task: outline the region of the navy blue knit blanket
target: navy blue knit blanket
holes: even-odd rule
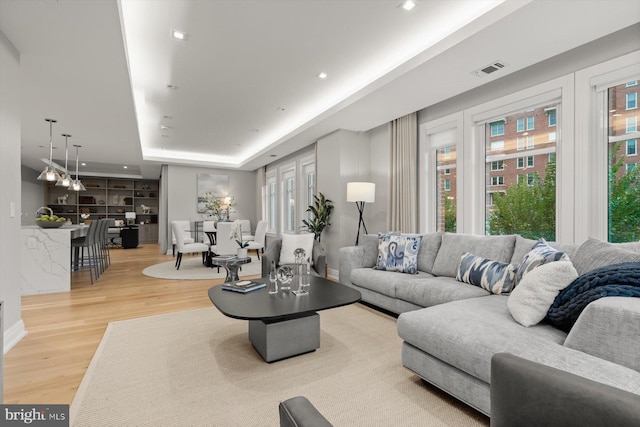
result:
[[[563,330],[567,331],[571,329],[581,313],[589,303],[600,298],[613,296],[634,297],[640,297],[640,262],[628,262],[598,268],[581,275],[557,295],[546,316],[546,320]]]

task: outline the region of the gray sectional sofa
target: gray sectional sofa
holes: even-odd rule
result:
[[[378,235],[365,235],[361,246],[340,248],[339,281],[360,291],[363,301],[400,315],[397,324],[399,336],[404,340],[401,357],[403,365],[424,379],[485,414],[490,415],[491,358],[498,353],[508,353],[636,394],[640,400],[640,299],[615,297],[598,299],[587,306],[568,334],[545,322],[526,328],[514,320],[507,307],[508,295],[495,295],[479,287],[457,281],[455,277],[461,256],[466,252],[504,263],[518,264],[537,242],[516,235],[504,236],[485,236],[434,233],[424,235],[418,253],[418,274],[408,274],[374,269],[377,257]],[[614,245],[590,239],[582,245],[551,245],[567,253],[579,274],[593,267],[616,263],[617,257],[608,249],[630,251],[640,256],[640,242]]]

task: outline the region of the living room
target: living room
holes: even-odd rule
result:
[[[259,219],[267,219],[263,185],[274,175],[278,181],[291,163],[299,173],[309,157],[314,165],[314,191],[325,195],[335,202],[334,214],[321,239],[327,253],[328,275],[338,280],[341,248],[355,244],[359,213],[347,199],[347,184],[358,180],[376,184],[375,201],[367,204],[363,216],[370,234],[392,230],[426,233],[440,230],[439,185],[454,191],[458,210],[453,214],[457,233],[486,235],[489,213],[485,199],[502,189],[492,164],[501,160],[487,155],[477,142],[496,119],[514,117],[540,107],[554,106],[558,127],[554,149],[537,155],[552,153],[557,163],[554,241],[577,245],[592,237],[609,240],[607,173],[608,148],[598,124],[604,99],[609,88],[637,80],[639,63],[638,38],[640,31],[637,8],[631,1],[601,2],[505,2],[500,16],[484,28],[466,27],[472,34],[458,34],[459,40],[446,40],[427,51],[427,69],[411,63],[398,72],[415,94],[382,81],[359,95],[367,106],[366,111],[358,99],[350,100],[338,114],[320,118],[283,144],[278,160],[264,158],[255,168],[228,168],[202,162],[157,162],[155,175],[144,178],[162,180],[167,191],[165,219],[160,228],[157,256],[164,257],[170,246],[169,221],[179,219],[199,220],[195,205],[196,177],[200,172],[229,176],[229,192],[235,199],[236,218],[248,218],[254,226]],[[13,28],[2,19],[2,59],[0,63],[2,79],[2,188],[0,195],[3,209],[0,296],[4,309],[5,352],[18,345],[29,328],[22,323],[21,296],[15,286],[21,279],[15,265],[19,265],[20,228],[25,220],[19,213],[31,215],[38,207],[39,187],[24,173],[38,174],[34,165],[22,162],[21,146],[27,133],[36,128],[39,144],[47,138],[41,111],[37,126],[32,119],[21,118],[21,68],[21,58],[29,65],[29,54],[15,48],[6,28]],[[390,181],[397,167],[392,165],[391,121],[412,114],[416,136],[413,156],[415,167],[409,205]],[[527,19],[535,13],[551,15],[539,32],[530,63],[501,47],[508,35],[535,24]],[[437,162],[438,150],[456,145],[457,181],[446,184],[447,177],[439,175],[425,166]],[[506,67],[478,78],[472,83],[456,78],[495,63],[499,59]],[[409,207],[412,226],[400,226],[392,212],[401,203]],[[498,51],[475,57],[467,49],[490,46]],[[284,231],[279,218],[267,240],[273,239]],[[296,213],[301,218],[308,201],[300,195]],[[584,20],[576,23],[575,8],[584,7]],[[497,177],[490,190],[485,183],[485,175]],[[624,141],[636,139],[637,127],[627,134]],[[630,163],[638,152],[627,146]],[[100,158],[84,157],[81,149],[81,159],[96,163]],[[150,262],[157,262],[156,254],[144,254]],[[526,171],[530,161],[525,155],[523,167]],[[390,103],[392,113],[381,110]],[[126,278],[126,267],[118,273]],[[23,403],[54,403],[49,401]]]

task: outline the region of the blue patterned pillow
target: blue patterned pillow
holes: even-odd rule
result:
[[[417,257],[421,242],[422,236],[404,236],[396,234],[387,234],[379,233],[378,256],[375,269],[390,271],[395,271],[403,273],[417,274]]]
[[[495,294],[509,293],[513,289],[515,282],[516,266],[512,264],[507,264],[482,258],[467,252],[461,258],[457,273],[456,279],[459,281],[482,287],[484,289]]]
[[[544,239],[540,239],[528,253],[524,256],[521,264],[519,265],[516,276],[516,285],[521,281],[524,276],[535,268],[550,262],[559,261],[570,261],[570,258],[565,253],[550,246]]]

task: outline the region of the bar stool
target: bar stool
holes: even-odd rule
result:
[[[98,266],[100,262],[96,244],[98,229],[100,226],[99,221],[92,221],[89,226],[86,236],[73,239],[72,238],[71,245],[74,250],[74,266],[73,271],[78,271],[82,268],[84,268],[85,259],[87,260],[88,266],[90,272],[91,284],[94,284],[94,275],[98,279],[100,274]],[[86,258],[84,252],[85,247],[87,250]]]

